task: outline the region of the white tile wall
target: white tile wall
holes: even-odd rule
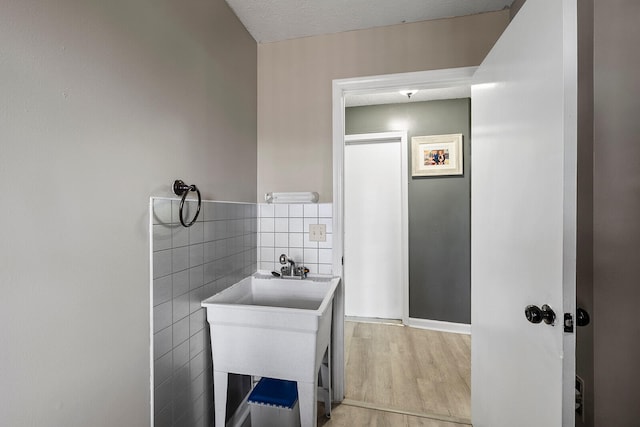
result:
[[[280,271],[279,256],[284,253],[298,264],[306,266],[312,274],[332,275],[332,203],[315,204],[259,204],[258,235],[258,269],[268,271]],[[309,228],[311,224],[326,224],[327,238],[325,242],[313,242],[309,240]]]

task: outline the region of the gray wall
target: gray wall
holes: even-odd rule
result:
[[[640,59],[638,21],[640,14],[640,2],[633,0],[595,0],[594,5],[594,234],[594,313],[595,426],[632,427],[640,423],[640,388],[637,383],[640,378],[640,324],[637,314],[640,297],[640,264],[639,259],[640,233],[640,128],[638,96],[640,92]]]
[[[471,169],[470,120],[470,99],[449,100],[346,108],[345,125],[347,134],[379,132],[398,130],[393,127],[393,122],[406,121],[409,141],[409,157],[411,157],[411,137],[415,136],[462,133],[464,146],[464,176],[411,178],[411,171],[409,166],[409,293],[410,317],[470,324],[470,175]]]
[[[54,2],[31,0],[3,0],[0,7],[0,186],[5,199],[0,210],[0,282],[3,294],[0,300],[0,424],[4,426],[149,426],[150,417],[149,195],[170,196],[170,184],[177,178],[199,185],[206,199],[256,202],[256,91],[257,46],[223,0],[201,1],[137,0],[62,0]]]
[[[152,236],[153,294],[154,423],[156,427],[183,426],[198,427],[213,426],[213,380],[210,333],[205,311],[200,304],[202,300],[223,290],[256,271],[257,255],[257,205],[203,201],[197,221],[187,229],[179,223],[179,200],[154,199],[152,216],[153,228]],[[228,399],[229,409],[227,413],[230,417],[250,388],[250,378],[232,374],[229,382]],[[183,219],[190,221],[195,211],[195,202],[185,204]]]
[[[593,148],[593,0],[583,0],[578,2],[578,135],[577,206],[577,247],[576,280],[576,304],[593,315]],[[594,415],[593,339],[593,321],[588,326],[576,328],[576,374],[584,381],[583,400],[583,414],[576,417],[576,427],[593,427]]]

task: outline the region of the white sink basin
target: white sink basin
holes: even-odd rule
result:
[[[314,426],[316,421],[316,399],[318,370],[330,341],[333,297],[340,278],[311,278],[303,280],[289,280],[257,275],[242,280],[225,290],[203,301],[201,305],[207,309],[207,319],[210,325],[214,374],[215,409],[216,425],[224,425],[226,401],[227,373],[255,375],[297,381],[301,416],[302,426]]]
[[[310,278],[303,280],[287,280],[264,275],[254,275],[213,296],[202,302],[203,307],[209,304],[249,305],[254,306],[288,308],[308,310],[318,310],[327,297],[332,295],[328,293],[335,279],[329,278]]]

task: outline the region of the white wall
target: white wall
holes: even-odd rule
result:
[[[223,1],[113,0],[39,2],[35,0],[4,0],[0,6],[0,187],[4,199],[0,213],[0,285],[3,293],[0,299],[0,424],[8,426],[143,426],[149,423],[149,265],[148,206],[150,195],[169,195],[169,184],[177,177],[200,186],[206,199],[256,201],[256,44]]]

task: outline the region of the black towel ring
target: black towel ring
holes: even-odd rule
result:
[[[182,195],[179,210],[179,217],[181,224],[185,227],[189,227],[193,225],[196,221],[200,211],[201,205],[201,194],[198,188],[194,185],[189,185],[185,184],[182,180],[176,180],[173,185],[173,189],[175,194],[179,196]],[[196,213],[191,222],[185,223],[183,216],[183,209],[184,203],[189,191],[194,191],[197,193],[198,201]]]

